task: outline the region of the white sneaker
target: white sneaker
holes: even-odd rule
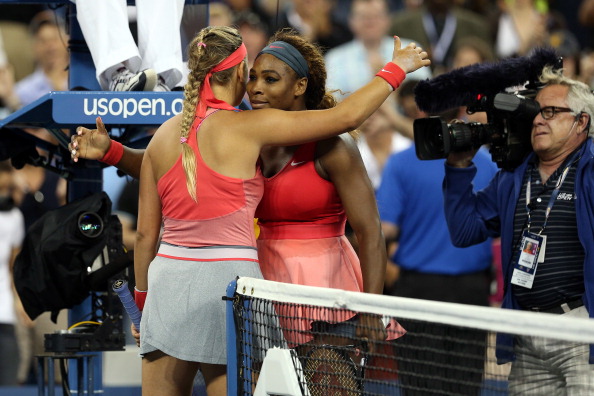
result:
[[[152,69],[146,69],[137,73],[134,73],[125,68],[119,68],[112,76],[112,80],[109,87],[110,91],[152,91],[155,87],[157,83],[157,73]]]

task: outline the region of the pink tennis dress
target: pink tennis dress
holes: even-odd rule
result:
[[[316,143],[308,143],[300,146],[282,170],[270,178],[265,178],[265,194],[256,212],[260,229],[258,241],[258,251],[262,273],[265,279],[279,282],[356,291],[363,291],[363,281],[360,263],[358,257],[344,234],[346,215],[339,196],[333,184],[319,176],[315,169],[314,162]],[[296,328],[308,332],[312,321],[317,320],[333,323],[349,319],[354,314],[350,313],[337,316],[315,310],[296,309],[289,314],[293,323],[282,323],[283,327]],[[284,334],[290,343],[299,344],[308,341],[312,337],[306,333],[299,335],[296,331]]]
[[[356,253],[344,234],[346,219],[346,214],[340,198],[333,184],[319,176],[315,168],[315,158],[316,142],[300,145],[292,158],[281,171],[269,178],[265,178],[265,190],[264,195],[256,211],[260,232],[258,240],[258,253],[262,275],[268,280],[304,285],[339,289],[358,292],[363,292],[363,280],[360,262]],[[284,332],[288,342],[293,345],[301,344],[312,339],[310,329],[312,321],[322,321],[332,323],[342,322],[351,318],[356,313],[346,312],[340,314],[311,309],[292,308],[287,312],[281,312],[281,323],[284,328],[300,330]],[[388,339],[394,339],[406,332],[396,321],[392,320],[388,326]]]
[[[258,246],[262,272],[266,279],[271,280],[305,285],[336,288],[353,291],[363,291],[363,282],[359,259],[344,234],[346,215],[339,196],[333,184],[317,175],[314,164],[315,142],[299,146],[292,159],[280,172],[270,178],[265,178],[265,193],[256,211],[260,230]]]
[[[259,167],[254,167],[255,177],[248,179],[240,179],[226,176],[213,171],[203,160],[197,143],[198,123],[193,126],[187,142],[195,153],[197,179],[196,188],[197,202],[190,197],[186,185],[186,178],[180,157],[177,161],[158,181],[157,188],[161,200],[164,230],[158,253],[149,266],[148,277],[149,290],[141,321],[141,355],[158,349],[179,359],[214,364],[226,364],[225,314],[226,306],[222,299],[228,284],[238,276],[262,278],[259,267],[253,223],[254,213],[263,193],[264,180]]]

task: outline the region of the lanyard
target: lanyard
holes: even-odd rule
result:
[[[559,195],[560,189],[571,167],[579,158],[576,159],[577,155],[582,151],[580,150],[574,153],[571,158],[567,165],[563,171],[562,175],[558,179],[555,188],[552,192],[545,213],[545,219],[542,227],[538,234],[540,236],[546,227],[551,210],[558,195]],[[526,191],[526,207],[528,219],[527,222],[527,231],[530,232],[531,220],[531,212],[532,210],[530,206],[531,200],[531,175],[532,171],[529,171],[528,176]]]
[[[428,35],[432,49],[432,59],[438,63],[442,63],[453,40],[456,30],[457,23],[456,18],[451,12],[447,14],[443,30],[440,36],[438,37],[437,31],[434,20],[430,13],[423,14],[423,24],[427,35]]]

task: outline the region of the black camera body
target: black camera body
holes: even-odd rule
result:
[[[437,114],[466,105],[468,113],[487,112],[487,123],[453,123],[449,125],[437,117],[414,120],[414,135],[417,157],[422,160],[446,158],[450,152],[459,152],[475,149],[485,144],[489,145],[493,160],[500,168],[511,170],[518,166],[528,153],[532,151],[530,139],[533,120],[540,110],[539,104],[534,99],[540,86],[539,77],[546,65],[556,70],[562,67],[562,60],[553,49],[544,47],[535,49],[530,56],[510,58],[491,63],[479,63],[456,69],[427,80],[420,81],[415,88],[415,100],[420,110],[433,114]],[[512,87],[524,87],[520,92]]]
[[[482,124],[477,122],[448,124],[438,116],[414,120],[414,135],[416,154],[419,159],[426,160],[445,158],[452,152],[459,152],[477,149],[481,146],[486,144],[490,145],[490,152],[493,160],[502,169],[511,170],[518,166],[531,150],[530,134],[533,120],[541,108],[535,99],[536,90],[527,90],[514,93],[497,93],[492,97],[479,95],[475,103],[468,106],[468,113],[486,112],[488,123]]]

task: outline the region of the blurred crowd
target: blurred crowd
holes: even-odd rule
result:
[[[397,35],[407,42],[416,42],[430,53],[431,68],[413,73],[390,100],[361,127],[358,144],[374,189],[380,189],[384,167],[392,155],[413,145],[413,119],[428,116],[419,111],[414,101],[414,83],[471,64],[527,55],[536,47],[553,47],[563,59],[564,74],[594,87],[594,0],[213,0],[209,6],[209,24],[238,26],[248,50],[248,59],[252,61],[274,32],[281,28],[292,28],[324,49],[328,73],[328,88],[342,98],[362,86],[391,58],[392,36]],[[4,160],[0,169],[0,216],[10,216],[13,228],[0,235],[0,374],[0,385],[30,384],[34,378],[32,359],[34,354],[41,352],[42,334],[64,327],[64,314],[56,325],[44,317],[30,322],[19,305],[10,278],[12,262],[28,226],[44,213],[65,203],[66,182],[51,171],[27,164],[17,170]],[[51,91],[67,90],[69,57],[65,7],[50,9],[42,5],[21,4],[13,5],[0,4],[0,119],[29,104]],[[138,182],[109,175],[117,181],[110,184],[110,194],[124,226],[124,241],[132,248],[137,210]],[[6,353],[14,334],[18,341],[21,364],[9,376],[6,367],[14,367],[14,356]],[[386,276],[386,293],[391,293],[401,271],[397,263],[390,263]],[[192,6],[185,6],[179,29],[191,34],[192,28]],[[45,129],[27,129],[28,133],[56,145],[56,137]],[[451,119],[470,119],[462,108],[447,115]],[[490,258],[486,266],[493,274],[497,273],[496,259]],[[391,258],[398,247],[398,238],[388,244]],[[131,31],[134,35],[135,11],[129,6]],[[497,287],[492,290],[492,302],[497,303]],[[482,120],[479,113],[473,120]],[[18,209],[23,216],[13,214]],[[6,305],[15,305],[15,311]]]

